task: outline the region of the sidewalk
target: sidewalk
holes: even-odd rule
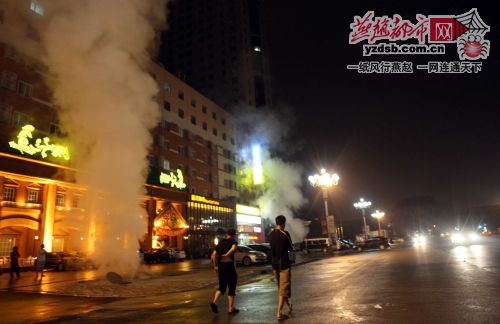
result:
[[[95,297],[107,297],[122,298],[154,295],[195,290],[217,285],[218,279],[213,270],[209,259],[195,259],[176,263],[147,265],[141,267],[138,277],[127,284],[112,284],[103,277],[99,277],[96,270],[58,272],[54,271],[47,271],[44,278],[34,281],[35,276],[33,271],[21,272],[21,279],[10,280],[10,273],[4,273],[0,278],[0,290],[33,293],[41,293],[74,296]],[[270,265],[258,265],[254,266],[237,268],[240,283],[258,279],[264,275],[269,275],[272,271]],[[316,254],[303,255],[298,253],[295,266],[324,258],[332,255]]]

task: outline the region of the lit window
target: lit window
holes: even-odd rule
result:
[[[65,199],[65,195],[62,193],[57,193],[56,198],[56,206],[62,207],[63,206],[64,206]]]
[[[31,10],[39,15],[43,16],[44,15],[44,11],[43,7],[39,2],[35,0],[31,0],[30,10],[31,8]]]
[[[4,201],[14,202],[15,200],[16,193],[16,189],[17,188],[5,186],[7,187],[4,187],[3,198]]]
[[[164,91],[169,92],[171,92],[171,87],[170,83],[166,82],[165,84],[164,82]]]
[[[259,46],[254,46],[254,51],[257,52],[261,52],[261,47]]]
[[[27,201],[29,203],[38,203],[39,191],[37,190],[30,190],[32,189],[28,190],[28,194]]]
[[[28,115],[20,112],[18,111],[14,111],[12,115],[12,124],[18,127],[21,127],[29,123],[29,119],[30,119]]]
[[[163,169],[166,170],[170,170],[170,161],[165,159],[163,161]]]

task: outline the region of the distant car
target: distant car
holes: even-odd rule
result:
[[[238,246],[235,255],[235,259],[236,263],[241,264],[248,266],[252,264],[263,263],[267,262],[267,255],[263,252],[258,251],[254,250],[247,246]]]
[[[94,264],[90,259],[79,253],[59,252],[47,252],[46,255],[45,269],[53,269],[58,271],[75,270],[79,270],[92,268],[96,268]]]
[[[64,259],[64,254],[60,252],[47,252],[46,254],[45,269],[53,269],[58,271],[62,271],[66,270],[67,266],[67,260]],[[36,262],[35,260],[35,266],[36,264],[37,260]]]
[[[186,259],[186,255],[185,251],[181,250],[171,250],[171,254],[173,255],[173,259],[177,261],[180,261]]]
[[[387,238],[383,237],[373,237],[361,242],[357,242],[354,246],[353,248],[359,251],[371,249],[379,249],[381,250],[386,249],[390,247],[390,245]]]
[[[480,240],[480,236],[478,233],[471,231],[472,232],[456,231],[452,233],[451,233],[449,237],[452,244],[457,245],[464,245],[477,244]]]

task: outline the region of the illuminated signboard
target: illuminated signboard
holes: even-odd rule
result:
[[[249,215],[260,216],[260,209],[257,207],[248,206],[239,204],[237,204],[236,207],[237,214],[238,213]]]
[[[214,200],[210,200],[202,196],[197,195],[193,194],[191,196],[191,200],[194,201],[201,202],[214,205],[220,205],[220,202]]]
[[[261,224],[261,218],[257,216],[253,216],[240,214],[237,214],[237,223],[240,224]]]
[[[172,172],[166,173],[161,172],[159,180],[161,184],[167,184],[171,186],[173,188],[182,189],[186,188],[187,185],[185,184],[182,172],[179,168],[178,170],[177,168],[176,173]]]
[[[34,145],[29,142],[33,137],[33,132],[35,131],[35,127],[31,125],[24,125],[17,136],[17,141],[10,141],[9,144],[10,147],[18,150],[23,154],[25,153],[30,155],[34,155],[40,153],[42,158],[47,158],[48,156],[47,152],[50,152],[51,156],[57,158],[61,158],[65,160],[69,160],[70,158],[68,147],[60,145],[52,144],[49,137],[40,138],[36,139]]]

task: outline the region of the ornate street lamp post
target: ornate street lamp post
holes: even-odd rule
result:
[[[384,218],[385,213],[381,211],[377,210],[375,212],[371,214],[371,216],[377,219],[378,223],[378,232],[379,236],[383,236],[381,234],[381,229],[380,220],[383,216]]]
[[[354,203],[353,205],[356,209],[360,209],[362,213],[363,218],[363,222],[364,226],[363,229],[363,233],[365,240],[367,237],[367,227],[366,223],[365,210],[370,207],[372,203],[369,201],[365,201],[364,198],[360,198],[359,202]]]
[[[334,186],[338,185],[339,180],[339,176],[335,173],[331,174],[324,169],[320,169],[320,174],[316,174],[307,178],[313,187],[319,187],[322,191],[324,202],[326,222],[327,222],[327,227],[328,237],[332,240],[331,233],[332,229],[330,227],[328,220],[329,215],[328,208],[328,200],[327,202],[328,194],[328,189]],[[332,214],[333,222],[334,236],[332,244],[337,244],[337,237],[335,228],[335,220]]]

